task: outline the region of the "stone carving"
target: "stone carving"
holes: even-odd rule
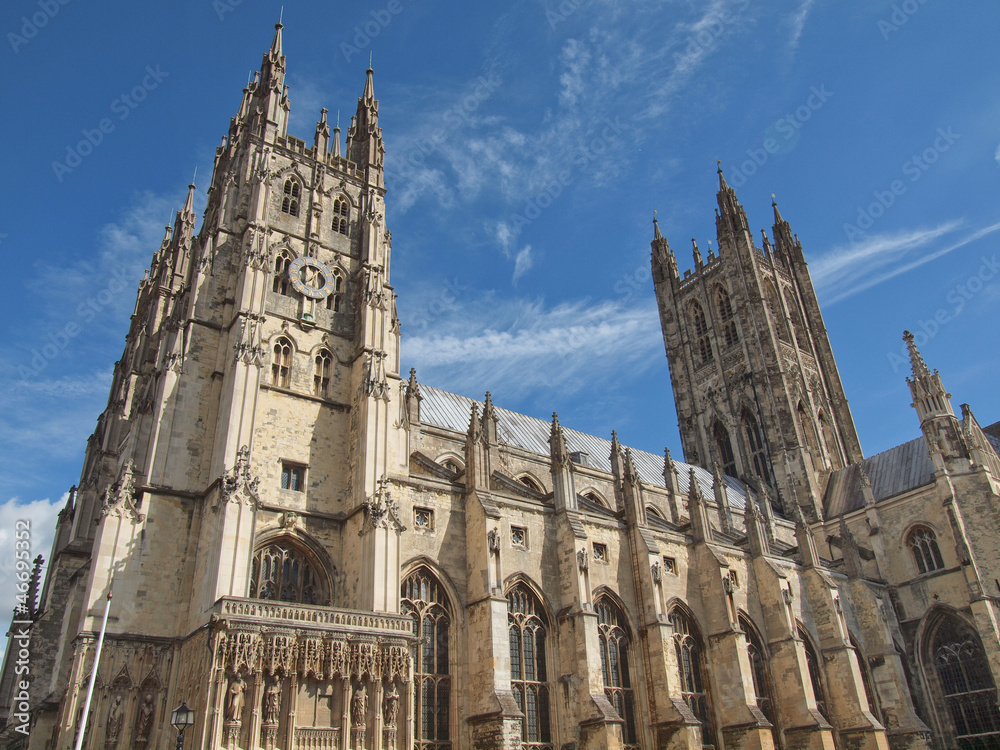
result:
[[[281,689],[279,681],[275,680],[266,688],[264,699],[264,705],[263,720],[265,724],[276,725],[278,721]]]
[[[398,715],[399,703],[399,694],[398,689],[395,683],[390,683],[389,689],[386,693],[383,700],[383,722],[385,727],[395,729]]]
[[[384,363],[387,356],[385,350],[375,349],[368,356],[368,371],[366,377],[365,389],[367,396],[389,402],[389,386]]]
[[[228,690],[226,705],[226,720],[233,722],[240,722],[241,720],[245,697],[246,683],[238,673],[233,680],[231,680]]]
[[[389,479],[384,473],[377,483],[376,489],[372,496],[364,501],[365,518],[358,535],[363,535],[367,530],[382,528],[401,532],[406,530],[399,520],[398,505],[391,495],[389,488]]]
[[[355,690],[352,698],[351,709],[351,715],[352,725],[356,727],[365,726],[368,707],[368,698],[365,684],[362,681]]]
[[[137,713],[135,729],[133,742],[135,747],[140,749],[145,747],[148,742],[149,736],[151,731],[154,711],[153,697],[151,693],[147,693],[143,698],[143,702]]]
[[[654,562],[651,567],[651,574],[654,584],[659,585],[662,580],[662,570],[659,562]]]
[[[499,554],[501,549],[501,542],[500,535],[497,529],[491,529],[487,535],[488,549],[491,554]]]
[[[589,555],[586,549],[581,548],[577,552],[577,559],[578,567],[581,572],[586,572],[589,568]]]
[[[240,323],[240,338],[234,346],[236,360],[246,364],[258,366],[262,365],[264,357],[264,349],[261,340],[261,332],[265,319],[263,314],[247,312],[242,314],[242,319]]]
[[[144,515],[138,512],[135,467],[134,461],[130,458],[125,464],[116,482],[107,488],[102,498],[101,516],[115,516],[130,519],[134,524],[144,521]]]
[[[224,502],[244,503],[253,508],[259,501],[258,489],[259,485],[259,477],[251,476],[250,469],[250,448],[245,445],[238,450],[235,465],[231,471],[224,475],[222,485],[222,498]]]
[[[124,715],[123,696],[120,694],[116,694],[108,715],[106,730],[106,746],[110,747],[114,747],[117,743],[123,725]]]

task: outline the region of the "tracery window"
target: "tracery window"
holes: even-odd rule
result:
[[[329,351],[323,349],[318,352],[315,357],[314,388],[315,395],[320,396],[326,396],[329,392],[332,367],[332,356]]]
[[[273,348],[272,369],[272,384],[286,388],[290,387],[290,373],[292,353],[292,344],[286,337],[281,337],[276,340]]]
[[[713,436],[715,440],[719,458],[719,462],[723,473],[731,476],[735,476],[737,472],[734,454],[729,434],[720,421],[716,421],[713,430]]]
[[[774,704],[771,693],[771,685],[767,663],[767,653],[756,630],[747,618],[740,616],[739,622],[747,640],[747,647],[757,707],[771,723],[775,725],[775,717]]]
[[[996,688],[985,653],[978,635],[962,620],[954,616],[943,618],[935,630],[931,643],[930,654],[951,720],[958,748],[965,750],[978,750],[1000,746],[1000,713],[998,709]]]
[[[341,300],[343,292],[343,278],[338,274],[334,274],[334,291],[326,297],[326,309],[336,312],[340,312],[341,308]]]
[[[692,302],[691,310],[691,314],[695,337],[695,352],[698,357],[701,364],[709,363],[712,359],[712,354],[711,345],[708,333],[708,327],[706,317],[701,306],[698,302]]]
[[[322,592],[321,580],[314,566],[298,547],[286,541],[279,540],[261,547],[254,556],[251,573],[250,598],[282,601],[306,604],[327,604]]]
[[[771,485],[772,481],[766,447],[757,422],[748,411],[744,411],[742,419],[745,434],[754,472],[767,484]]]
[[[629,651],[630,642],[626,620],[617,606],[607,597],[601,597],[594,607],[598,616],[601,665],[606,696],[624,722],[623,732],[624,746],[627,750],[638,750],[639,742],[636,729],[634,692],[631,686]]]
[[[778,301],[777,294],[773,286],[769,281],[765,281],[764,288],[764,295],[767,306],[771,316],[774,327],[779,339],[784,342],[789,343],[789,337],[787,323]]]
[[[448,597],[439,581],[425,568],[419,568],[408,576],[402,584],[401,599],[402,612],[410,616],[415,625],[415,632],[419,641],[419,656],[414,665],[414,737],[416,750],[450,750],[450,689],[451,685],[449,648],[450,608]]]
[[[703,745],[714,745],[714,731],[711,721],[709,697],[702,674],[702,644],[688,616],[677,606],[671,611],[669,618],[674,631],[674,642],[681,688],[681,697],[702,724]]]
[[[290,178],[285,181],[284,188],[284,196],[282,202],[282,212],[296,218],[299,214],[299,203],[301,188],[299,184],[296,180]]]
[[[910,532],[907,538],[907,543],[911,550],[920,574],[942,569],[944,565],[934,532],[926,526],[918,526]]]
[[[274,264],[274,272],[272,286],[272,291],[286,296],[289,294],[290,278],[289,280],[288,270],[292,260],[291,254],[287,250],[283,249],[277,253]]]
[[[820,664],[811,640],[801,627],[798,630],[798,634],[804,645],[808,671],[818,710],[824,717],[828,716],[827,703],[820,670]]]
[[[730,298],[726,290],[721,286],[717,287],[716,299],[721,322],[723,327],[723,339],[727,347],[738,343],[738,336],[736,324]]]
[[[537,481],[535,481],[530,475],[523,475],[518,477],[518,481],[523,485],[532,490],[539,493],[543,493],[544,491]]]
[[[517,584],[507,593],[511,670],[511,685],[515,700],[524,717],[522,724],[522,749],[527,750],[552,750],[550,726],[549,691],[547,680],[546,649],[547,625],[540,602],[531,590],[523,584]]]
[[[347,199],[341,195],[334,199],[333,210],[333,222],[332,226],[333,230],[344,235],[348,235],[349,207]]]

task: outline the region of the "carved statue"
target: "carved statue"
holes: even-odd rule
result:
[[[366,722],[368,702],[366,687],[363,681],[355,691],[352,699],[351,710],[351,714],[352,724],[357,727],[359,726],[364,727]]]
[[[230,682],[227,698],[226,709],[226,719],[230,721],[240,721],[244,704],[244,695],[246,686],[245,682],[238,673],[233,681]]]
[[[145,743],[148,739],[152,724],[152,720],[154,708],[152,694],[147,693],[137,714],[135,736],[135,742],[140,745]]]
[[[264,724],[277,724],[278,720],[280,700],[280,683],[276,680],[266,688],[264,703]]]
[[[389,691],[385,695],[383,702],[383,719],[385,727],[390,728],[395,728],[397,719],[399,703],[399,693],[395,683],[390,683]]]
[[[110,709],[107,722],[107,732],[106,736],[109,741],[117,740],[121,732],[123,721],[123,717],[122,696],[119,694],[115,696],[114,701]]]

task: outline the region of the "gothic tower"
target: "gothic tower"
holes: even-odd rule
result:
[[[800,243],[774,204],[773,243],[762,229],[762,248],[755,245],[744,210],[720,170],[716,217],[718,256],[710,249],[705,260],[693,239],[694,269],[679,274],[677,260],[655,219],[652,246],[653,276],[686,461],[710,468],[717,462],[724,473],[742,478],[753,485],[763,482],[774,490],[784,513],[791,514],[798,505],[814,518],[822,515],[821,499],[831,472],[862,459],[861,449]]]
[[[140,687],[159,720],[169,711],[163,688],[169,682],[199,714],[198,733],[213,747],[225,737],[247,743],[269,733],[267,714],[246,717],[224,701],[227,689],[239,692],[242,707],[248,652],[228,650],[225,628],[253,612],[232,604],[233,598],[267,598],[373,613],[366,622],[373,649],[408,649],[409,619],[400,619],[399,534],[390,478],[405,470],[406,425],[400,423],[399,329],[390,277],[390,236],[385,224],[382,136],[370,68],[342,154],[339,127],[331,137],[326,108],[321,111],[312,146],[286,133],[290,108],[280,22],[216,153],[202,229],[195,234],[194,184],[141,282],[123,355],[115,367],[109,401],[88,444],[79,490],[58,522],[47,611],[37,628],[61,648],[31,688],[39,695],[66,693],[57,713],[45,714],[37,737],[48,736],[59,750],[72,746],[105,601],[113,592],[104,657],[120,673],[103,702]],[[100,703],[95,721],[110,737],[122,727],[109,703]],[[336,696],[345,707],[353,690],[376,689],[361,670]],[[260,706],[266,688],[259,670],[246,688],[246,702]],[[247,621],[237,637],[260,642],[260,624]],[[288,672],[275,661],[273,679]],[[172,638],[186,643],[173,652]]]

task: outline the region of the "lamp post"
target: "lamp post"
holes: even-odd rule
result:
[[[187,706],[184,700],[178,708],[174,709],[171,715],[171,725],[177,729],[178,733],[176,745],[176,750],[183,750],[184,732],[186,728],[194,724],[194,711]]]

